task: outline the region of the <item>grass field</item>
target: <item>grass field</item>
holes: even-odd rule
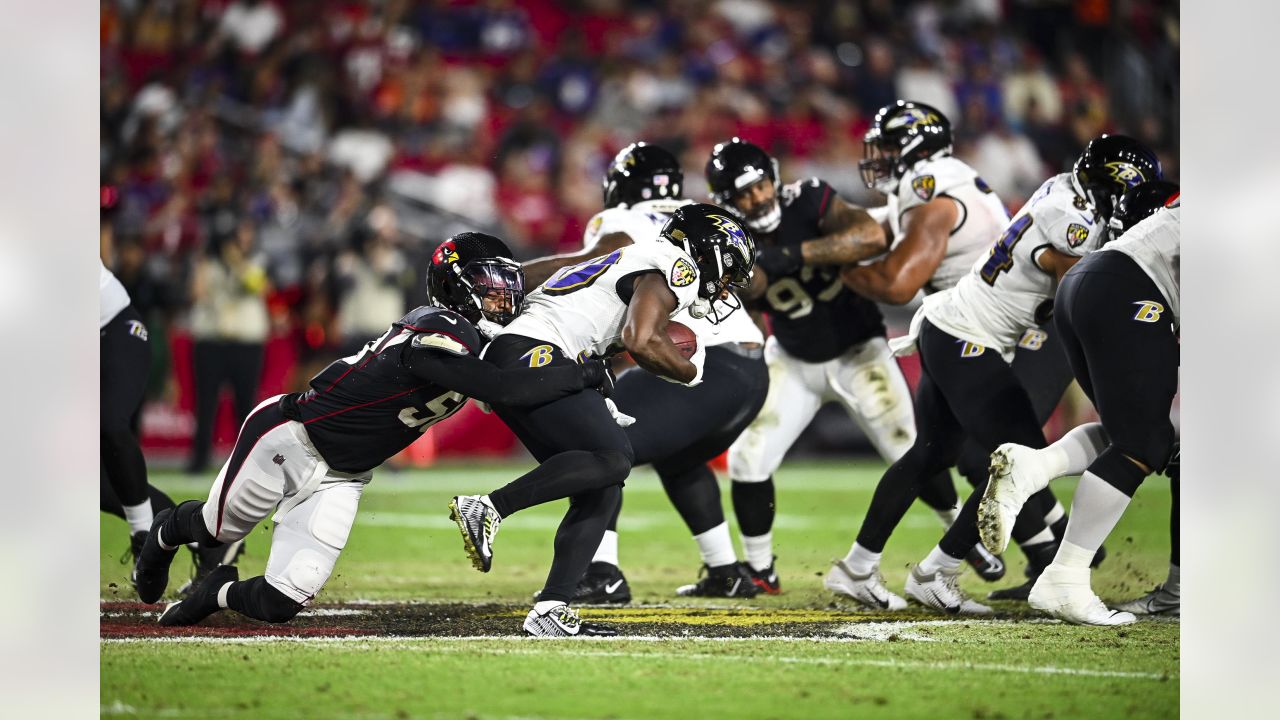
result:
[[[445,505],[452,494],[489,490],[521,472],[521,466],[441,466],[425,472],[380,472],[367,490],[347,548],[317,607],[285,627],[265,626],[223,613],[204,628],[159,633],[152,606],[138,606],[118,557],[128,544],[122,520],[102,518],[101,713],[144,717],[563,718],[844,718],[1035,718],[1170,717],[1178,715],[1178,623],[1146,622],[1118,630],[1074,627],[1047,620],[1019,604],[998,604],[994,620],[964,621],[914,610],[899,614],[863,612],[825,592],[820,581],[832,558],[846,553],[883,466],[875,462],[786,464],[779,474],[775,541],[784,594],[747,601],[692,601],[674,598],[674,588],[697,577],[697,550],[651,472],[638,470],[628,483],[620,525],[622,562],[637,604],[625,609],[588,608],[582,614],[618,623],[625,638],[581,641],[534,640],[517,636],[531,593],[542,586],[563,504],[531,509],[504,521],[491,574],[472,571]],[[1109,544],[1111,556],[1094,575],[1096,590],[1112,601],[1139,594],[1161,579],[1167,566],[1168,482],[1154,477],[1141,489]],[[921,558],[941,535],[938,521],[926,508],[913,507],[886,550],[883,570],[890,587],[900,592],[909,564]],[[205,496],[210,481],[155,473],[153,480],[177,499]],[[271,531],[263,526],[251,534],[241,576],[259,575],[265,562]],[[1015,549],[1006,580],[991,586],[968,574],[963,584],[974,595],[1020,581],[1022,561]],[[1054,489],[1066,505],[1075,482],[1060,481]],[[174,576],[188,572],[181,555]]]

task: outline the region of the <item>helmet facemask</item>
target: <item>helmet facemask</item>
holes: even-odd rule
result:
[[[525,298],[523,269],[518,262],[505,258],[485,258],[472,261],[459,269],[455,266],[458,284],[465,289],[466,296],[478,318],[504,326],[508,324],[522,312]]]
[[[883,138],[878,129],[871,129],[864,138],[864,159],[859,162],[859,169],[865,186],[869,189],[875,190],[887,195],[895,194],[900,178],[900,153],[895,149],[886,148]]]

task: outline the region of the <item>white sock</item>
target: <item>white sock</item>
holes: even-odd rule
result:
[[[1054,536],[1050,528],[1045,527],[1038,533],[1021,544],[1025,546],[1051,542],[1054,540]]]
[[[127,505],[123,507],[125,518],[130,527],[131,533],[146,532],[150,530],[154,518],[150,499],[148,499],[139,504],[130,506]]]
[[[178,546],[172,545],[165,542],[163,534],[163,525],[157,529],[157,541],[162,550],[169,551],[176,550]]]
[[[541,615],[546,613],[557,606],[568,604],[563,601],[555,600],[547,600],[535,603],[533,609],[537,614]]]
[[[219,589],[217,596],[217,603],[220,608],[228,608],[227,597],[230,588],[234,582],[228,582]]]
[[[935,546],[926,557],[918,565],[918,569],[924,574],[931,574],[939,570],[954,571],[959,568],[962,560],[957,558],[953,558],[941,550],[939,546]]]
[[[1088,570],[1096,552],[1096,547],[1092,549],[1079,546],[1069,541],[1062,541],[1053,561],[1054,565],[1070,568],[1078,568]],[[1075,522],[1074,513],[1071,522]]]
[[[1065,509],[1060,502],[1056,501],[1052,509],[1044,515],[1044,522],[1048,525],[1052,525],[1062,518],[1065,514]]]
[[[873,571],[879,564],[882,553],[869,551],[855,542],[844,559],[845,564],[849,570],[858,575],[865,575]]]
[[[1092,472],[1086,471],[1082,476],[1074,496],[1070,517],[1065,534],[1064,545],[1069,541],[1073,545],[1086,549],[1091,553],[1095,552],[1115,527],[1127,508],[1131,498]]]
[[[945,528],[949,528],[956,520],[960,512],[960,508],[958,506],[943,510],[936,510],[935,512]]]
[[[726,521],[700,534],[694,536],[693,538],[698,545],[703,562],[710,567],[716,567],[736,563],[737,559],[732,543],[731,535]]]
[[[1061,439],[1036,453],[1044,461],[1046,469],[1053,478],[1082,474],[1097,457],[1108,446],[1108,438],[1100,423],[1087,423],[1069,430]]]
[[[1164,585],[1164,589],[1168,592],[1176,596],[1180,596],[1180,569],[1178,565],[1171,564],[1168,577]]]
[[[756,536],[741,535],[743,550],[747,561],[754,570],[762,571],[773,565],[772,536],[771,531],[764,534]]]
[[[618,557],[618,534],[616,531],[606,530],[594,556],[591,562],[601,562],[610,564],[616,567],[619,566]]]

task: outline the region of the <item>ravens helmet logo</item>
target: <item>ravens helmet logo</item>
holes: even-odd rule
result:
[[[892,130],[901,127],[914,127],[922,124],[927,125],[939,122],[939,118],[935,113],[926,111],[919,108],[908,108],[900,115],[888,121],[885,126],[885,130]]]
[[[745,234],[739,225],[728,217],[721,215],[707,215],[708,219],[712,220],[717,227],[726,235],[728,244],[741,250],[744,255],[748,254],[746,243]]]
[[[1142,173],[1135,165],[1126,162],[1114,161],[1104,164],[1113,180],[1126,187],[1132,187],[1141,183],[1146,180]]]

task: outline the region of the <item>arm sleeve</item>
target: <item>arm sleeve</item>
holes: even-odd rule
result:
[[[540,368],[522,368],[502,369],[488,362],[470,355],[461,355],[441,349],[424,349],[407,352],[405,359],[407,369],[421,379],[489,404],[513,407],[531,407],[541,405],[583,390],[585,372],[582,365],[575,364],[561,364]]]

